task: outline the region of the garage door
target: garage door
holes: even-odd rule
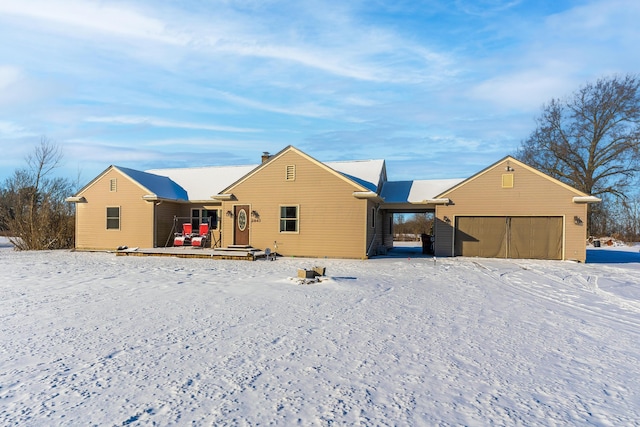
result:
[[[455,256],[493,257],[508,258],[541,259],[551,259],[558,260],[562,259],[562,242],[563,226],[562,217],[456,217]]]

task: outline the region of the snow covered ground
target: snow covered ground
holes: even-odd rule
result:
[[[4,239],[0,243],[0,425],[8,425],[372,425],[632,425],[640,421],[640,254],[637,247],[590,249],[587,265],[568,262],[453,258],[433,260],[398,248],[399,255],[365,261],[287,258],[257,262],[117,256],[108,253],[48,252],[14,252]],[[328,278],[320,283],[301,285],[294,278],[298,268],[326,266]]]

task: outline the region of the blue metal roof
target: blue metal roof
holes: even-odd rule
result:
[[[187,191],[182,187],[170,179],[166,177],[123,167],[115,166],[121,171],[147,189],[159,198],[171,200],[189,200]]]

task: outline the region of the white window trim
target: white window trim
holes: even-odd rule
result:
[[[300,204],[280,204],[278,210],[279,210],[278,215],[278,219],[279,217],[278,223],[279,233],[284,234],[299,234],[300,230]],[[296,231],[283,231],[281,228],[281,220],[293,220],[292,218],[282,218],[281,213],[283,207],[296,207],[296,219],[295,217],[296,225]]]
[[[121,230],[122,216],[122,211],[121,206],[106,206],[105,209],[105,229],[108,231],[117,231]],[[110,209],[111,208],[117,208],[118,210],[118,227],[116,228],[112,228],[108,227],[109,219],[114,219],[117,217],[109,217],[108,214],[108,209]]]

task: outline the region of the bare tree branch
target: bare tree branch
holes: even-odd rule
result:
[[[536,119],[537,127],[526,140],[522,142],[517,155],[521,160],[562,181],[586,193],[602,197],[608,194],[618,198],[625,198],[632,180],[640,171],[640,79],[636,74],[603,78],[583,86],[566,99],[553,99],[542,107],[542,114]]]

